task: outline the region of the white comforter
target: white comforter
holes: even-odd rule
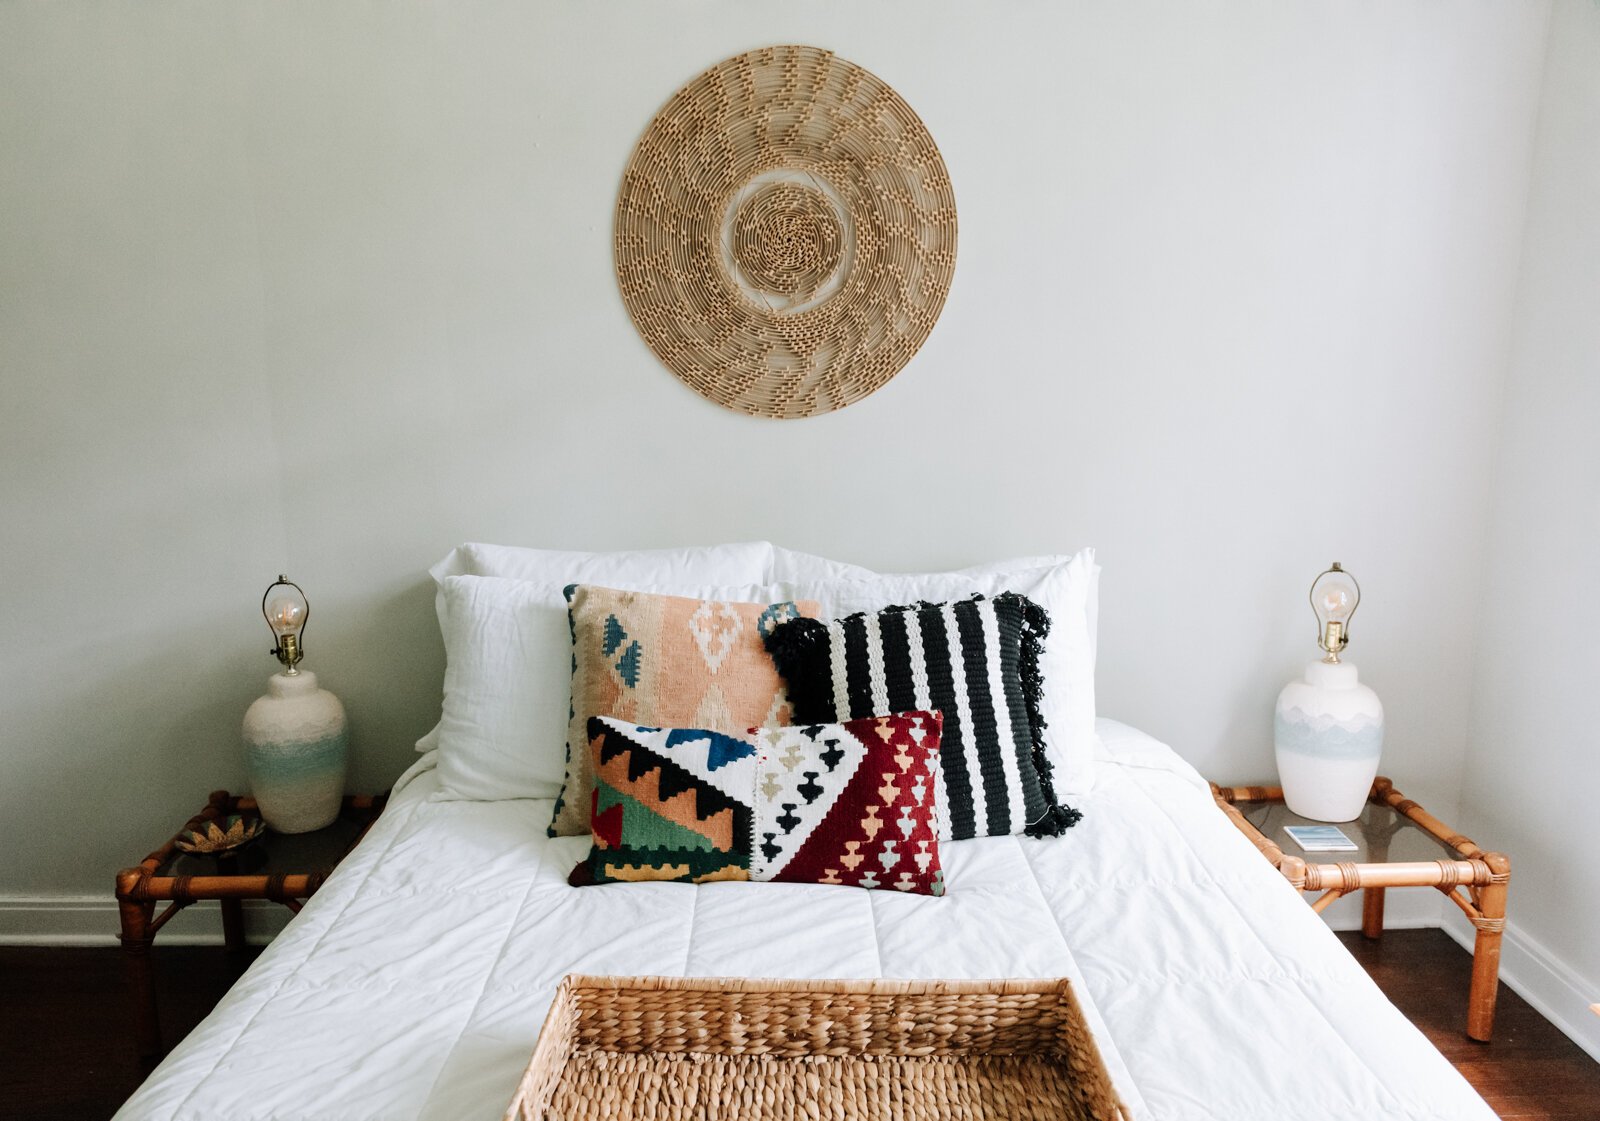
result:
[[[119,1119],[425,1119],[499,1119],[518,1081],[558,980],[566,973],[873,978],[1069,977],[1075,982],[1123,1098],[1140,1121],[1430,1118],[1471,1121],[1495,1116],[1434,1048],[1390,1005],[1314,914],[1215,809],[1203,782],[1167,748],[1123,725],[1101,721],[1104,761],[1083,822],[1060,839],[997,838],[950,843],[942,850],[950,893],[941,899],[809,885],[761,884],[567,886],[564,879],[588,840],[545,838],[550,802],[432,802],[436,780],[424,759],[367,838],[200,1027],[177,1048],[118,1114]]]

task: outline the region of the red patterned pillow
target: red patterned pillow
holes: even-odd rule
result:
[[[942,716],[936,712],[910,712],[839,723],[751,729],[757,748],[752,880],[844,884],[942,896],[945,887],[938,852],[939,756]]]

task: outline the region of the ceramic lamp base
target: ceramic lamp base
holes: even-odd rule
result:
[[[1313,820],[1335,823],[1351,821],[1360,816],[1378,769],[1379,759],[1355,760],[1324,759],[1298,752],[1278,750],[1276,754],[1280,781],[1288,808],[1294,813]]]
[[[335,695],[319,688],[315,674],[305,671],[292,676],[280,672],[269,679],[267,694],[257,699],[246,713],[243,731],[251,790],[269,827],[280,833],[301,833],[323,828],[337,819],[344,790],[347,762],[347,723],[343,707]]]
[[[1351,821],[1360,815],[1379,767],[1385,720],[1381,703],[1372,689],[1360,684],[1354,664],[1314,662],[1307,667],[1305,680],[1288,684],[1279,696],[1275,714],[1275,745],[1280,781],[1288,809],[1305,818],[1331,822]]]

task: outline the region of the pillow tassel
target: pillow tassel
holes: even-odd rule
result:
[[[1022,607],[1023,624],[1020,638],[1019,675],[1025,703],[1033,718],[1030,722],[1032,748],[1031,757],[1038,775],[1041,791],[1048,808],[1044,814],[1025,828],[1025,835],[1033,837],[1059,836],[1082,819],[1082,811],[1057,802],[1052,779],[1053,766],[1045,747],[1044,733],[1048,725],[1042,715],[1043,680],[1040,665],[1043,639],[1049,635],[1051,620],[1044,608],[1027,597],[1004,592],[999,598],[1014,598]]]
[[[1059,836],[1080,821],[1083,815],[1081,811],[1066,805],[1053,804],[1039,820],[1029,824],[1025,830],[1025,835],[1039,838]]]
[[[779,675],[785,679],[786,692],[796,721],[808,723],[826,723],[836,718],[831,680],[800,672],[818,650],[825,656],[829,642],[828,626],[815,618],[799,617],[783,623],[764,636],[765,646]]]

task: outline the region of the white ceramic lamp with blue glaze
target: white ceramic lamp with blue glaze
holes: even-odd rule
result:
[[[1334,822],[1351,821],[1360,815],[1379,767],[1384,733],[1384,711],[1372,689],[1359,683],[1356,667],[1338,657],[1348,643],[1348,623],[1359,601],[1359,587],[1337,561],[1312,584],[1311,601],[1319,622],[1319,643],[1326,657],[1307,666],[1304,680],[1287,685],[1278,697],[1275,714],[1275,749],[1281,785],[1289,810],[1306,818]]]
[[[301,833],[323,828],[337,819],[343,795],[347,762],[347,722],[343,706],[333,694],[319,687],[315,674],[297,667],[303,655],[302,635],[310,607],[299,587],[281,575],[263,597],[263,611],[278,643],[272,652],[286,668],[268,680],[268,693],[254,701],[245,715],[243,732],[251,791],[268,826],[279,833]]]

